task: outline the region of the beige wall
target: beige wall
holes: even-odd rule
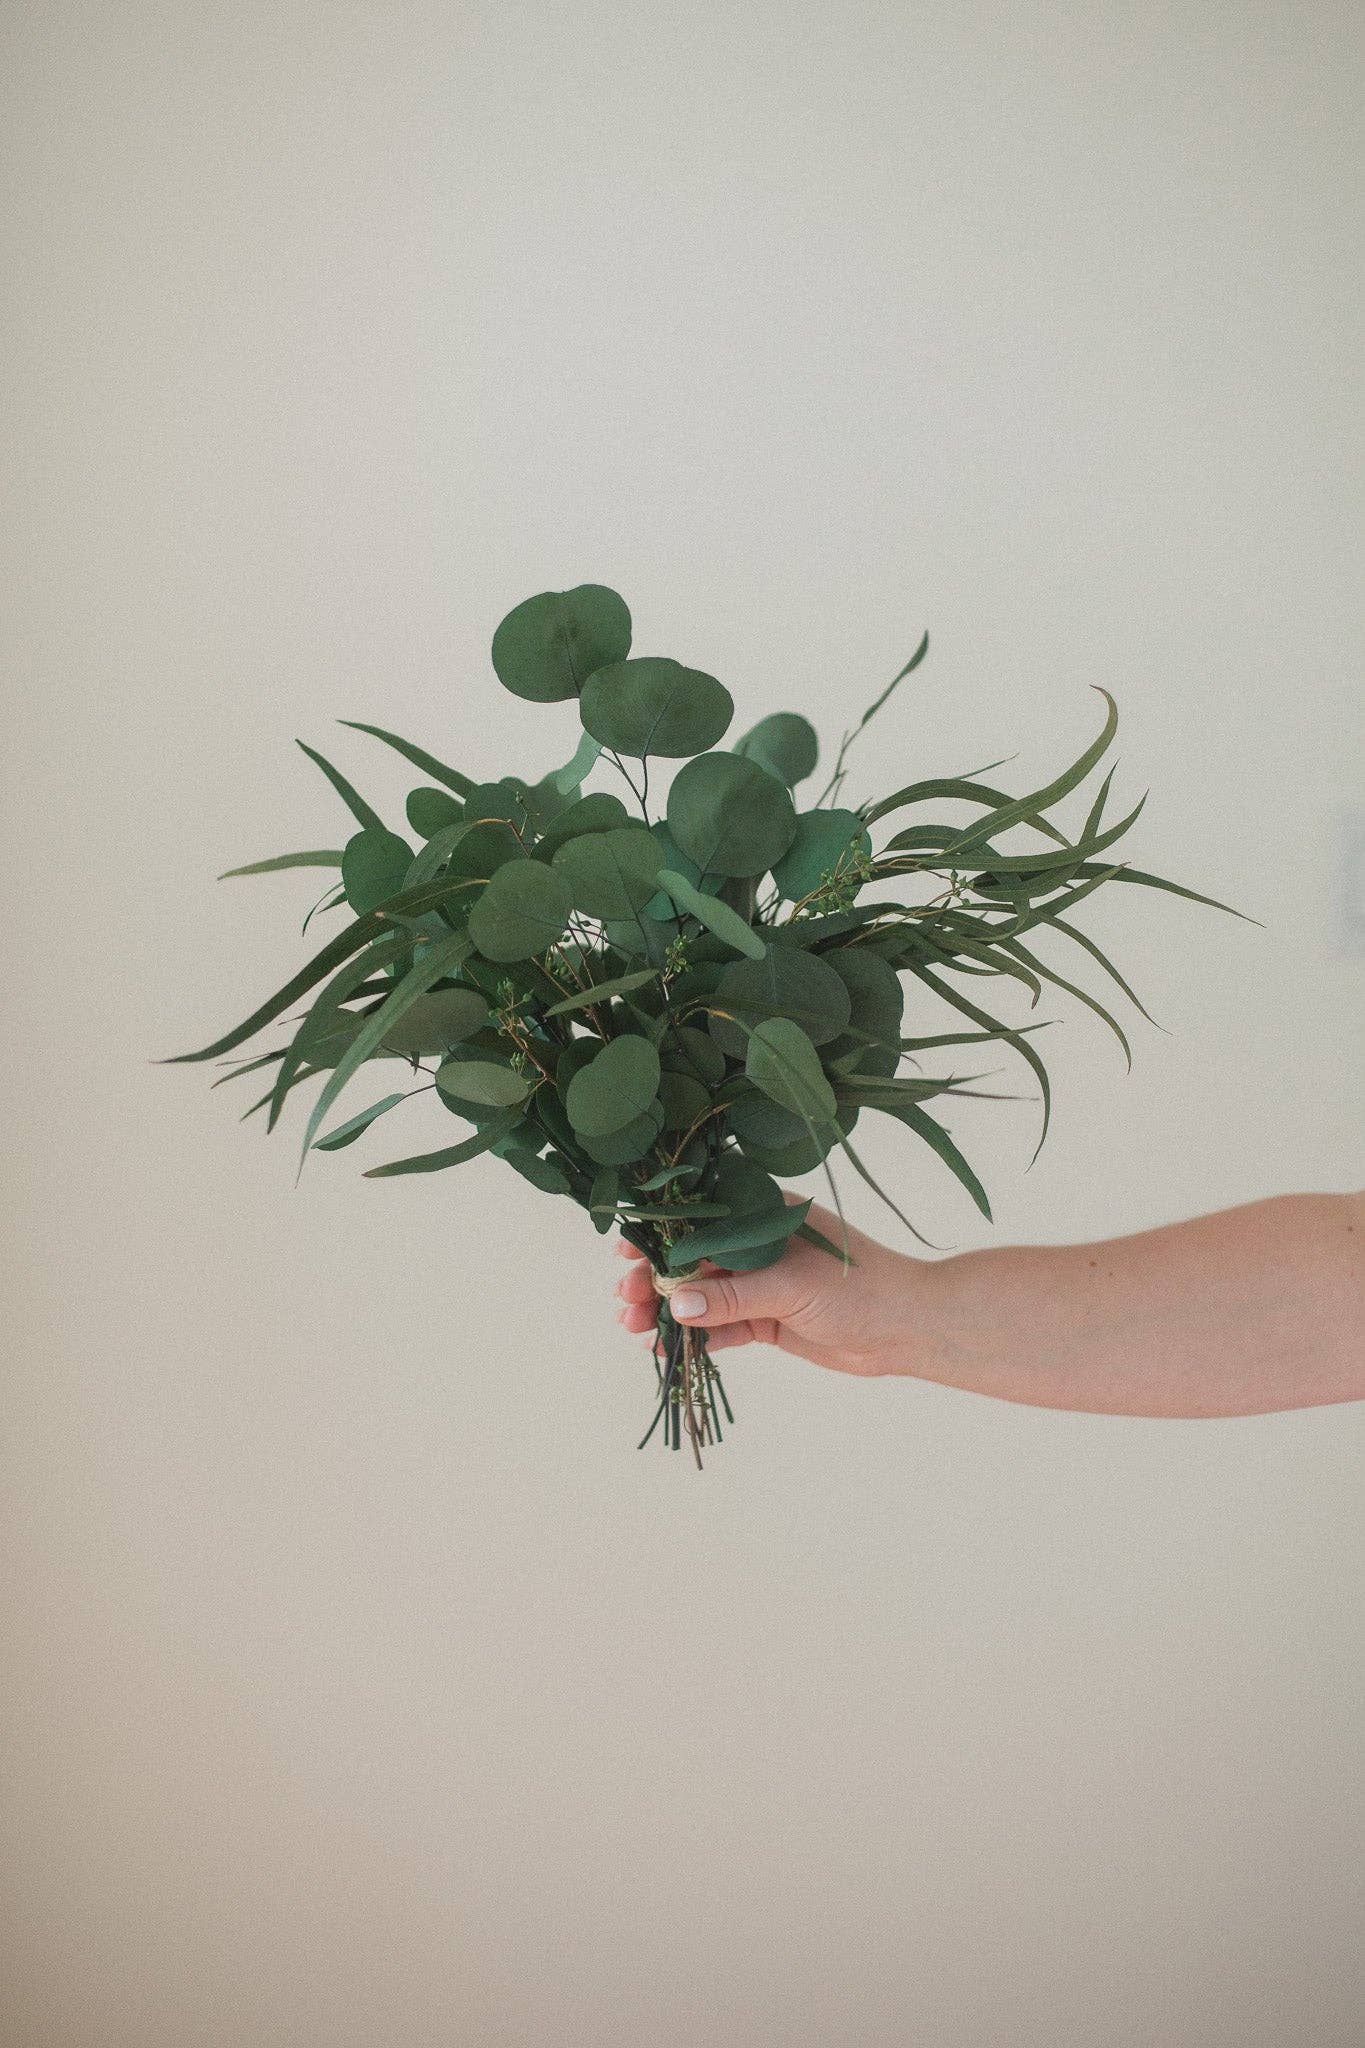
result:
[[[501,612],[534,589],[599,578],[628,595],[639,640],[724,676],[746,717],[789,703],[834,732],[931,628],[933,656],[860,758],[858,792],[1018,750],[1017,779],[1068,759],[1095,727],[1094,680],[1120,698],[1123,791],[1154,790],[1133,851],[1245,905],[1265,931],[1133,893],[1095,917],[1172,1036],[1140,1028],[1135,1075],[1085,1019],[1055,1035],[1056,1135],[1030,1175],[1031,1108],[960,1119],[993,1177],[1003,1237],[1077,1240],[1284,1190],[1361,1184],[1364,960],[1329,902],[1341,809],[1360,800],[1359,9],[1344,5],[677,4],[106,4],[6,9],[6,358],[15,391],[5,523],[6,1243],[0,1803],[0,2038],[11,2048],[403,2048],[453,2043],[900,2048],[1344,2048],[1362,2037],[1362,1409],[1184,1426],[1019,1410],[908,1383],[854,1383],[757,1351],[732,1366],[738,1427],[704,1474],[635,1446],[650,1374],[609,1314],[609,1253],[578,1218],[487,1163],[432,1183],[365,1184],[361,1150],[315,1161],[296,1192],[289,1144],[264,1145],[199,1074],[146,1064],[222,1029],[294,964],[308,878],[214,886],[232,861],[336,836],[340,816],[292,736],[324,744],[391,803],[402,771],[330,720],[368,716],[491,773],[563,757],[574,720],[498,692],[485,653]],[[868,1148],[948,1242],[982,1241],[952,1185],[883,1131]]]

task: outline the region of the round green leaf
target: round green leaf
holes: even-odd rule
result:
[[[772,1017],[757,1024],[750,1033],[744,1068],[750,1080],[779,1106],[793,1110],[818,1127],[835,1119],[838,1104],[811,1040],[798,1024],[786,1017]]]
[[[726,1069],[724,1055],[716,1043],[704,1032],[690,1025],[673,1025],[661,1041],[661,1054],[666,1065],[688,1072],[709,1088],[717,1087],[724,1081]]]
[[[526,1076],[503,1064],[451,1057],[444,1060],[437,1070],[435,1078],[438,1090],[456,1106],[465,1103],[505,1108],[524,1101],[531,1087]]]
[[[657,877],[663,865],[663,852],[652,834],[643,824],[577,836],[559,847],[552,858],[552,871],[563,878],[575,908],[599,920],[636,920],[656,891]]]
[[[738,1060],[746,1057],[747,1037],[739,1025],[753,1025],[767,1018],[787,1017],[800,1025],[815,1045],[835,1039],[848,1028],[851,1010],[850,991],[841,977],[821,956],[775,942],[761,961],[739,960],[727,967],[717,982],[712,1000],[716,1008],[730,1013],[739,1023],[718,1016],[710,1018],[710,1033],[722,1051]]]
[[[432,1055],[447,1051],[484,1027],[490,1015],[488,1001],[474,989],[436,990],[416,1000],[396,1022],[383,1041],[385,1050],[409,1057]]]
[[[733,751],[758,763],[790,788],[813,773],[818,757],[818,740],[814,729],[805,717],[789,712],[777,712],[762,719],[735,743]]]
[[[820,887],[822,878],[846,864],[850,851],[870,853],[872,843],[860,816],[843,809],[816,810],[798,815],[789,849],[773,868],[773,879],[782,897],[799,902]]]
[[[660,1103],[654,1102],[645,1111],[617,1130],[597,1136],[578,1134],[582,1150],[597,1164],[616,1166],[630,1164],[644,1157],[654,1144],[663,1126],[663,1110]]]
[[[594,792],[573,801],[549,823],[535,849],[536,857],[548,860],[559,846],[577,837],[623,828],[631,824],[631,817],[622,801],[612,793]]]
[[[706,753],[686,763],[672,782],[667,805],[667,828],[680,849],[695,863],[700,873],[747,877],[759,875],[779,861],[791,843],[797,820],[789,793],[780,781],[756,763],[729,752]]]
[[[526,848],[508,823],[496,822],[472,824],[460,836],[449,856],[449,869],[452,876],[464,876],[473,879],[488,879],[509,862],[526,860]]]
[[[633,1032],[611,1040],[571,1077],[565,1097],[567,1112],[574,1129],[585,1138],[599,1138],[620,1129],[653,1105],[662,1075],[658,1052],[649,1040]]]
[[[498,868],[469,911],[468,930],[476,948],[487,959],[499,963],[523,960],[547,950],[563,933],[573,906],[567,881],[552,868],[530,860],[510,861]]]
[[[853,1035],[841,1035],[826,1047],[825,1060],[832,1061],[858,1049],[856,1072],[893,1076],[900,1062],[896,1042],[900,1036],[905,994],[899,977],[889,963],[863,945],[828,949],[820,958],[842,979],[850,994],[849,1030],[880,1041],[879,1045],[868,1045]]]
[[[688,1131],[706,1114],[711,1098],[709,1089],[692,1075],[670,1069],[663,1072],[659,1086],[659,1098],[664,1108],[664,1128],[674,1131]]]
[[[463,815],[471,823],[501,820],[508,822],[520,833],[525,833],[530,823],[530,814],[525,785],[510,776],[493,782],[473,785],[466,797]]]
[[[407,842],[378,825],[361,830],[348,841],[342,855],[341,878],[347,901],[357,916],[366,914],[402,890],[414,855]]]
[[[698,754],[714,746],[727,730],[735,709],[730,694],[716,678],[664,657],[643,657],[610,664],[597,670],[584,684],[579,701],[584,729],[608,748],[630,757],[682,757]]]
[[[439,831],[462,820],[464,816],[464,804],[448,791],[432,787],[420,787],[411,791],[406,800],[406,815],[414,831],[424,839],[430,839]]]
[[[573,698],[596,668],[625,659],[631,643],[631,616],[622,598],[606,587],[588,584],[563,592],[543,592],[516,606],[499,624],[492,642],[492,663],[500,681],[512,694],[531,701],[547,703]]]

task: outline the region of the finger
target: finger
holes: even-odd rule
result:
[[[680,1323],[710,1330],[747,1322],[782,1322],[800,1318],[818,1296],[823,1279],[810,1262],[827,1256],[806,1245],[789,1248],[775,1263],[752,1272],[703,1273],[675,1288],[670,1300],[671,1314]]]
[[[657,1323],[657,1304],[653,1301],[647,1303],[625,1304],[617,1313],[617,1320],[630,1334],[642,1334],[655,1328]]]
[[[651,1274],[647,1266],[637,1263],[628,1268],[617,1281],[614,1292],[624,1302],[630,1304],[655,1303],[657,1298]]]
[[[633,1261],[640,1261],[646,1259],[646,1254],[640,1248],[624,1238],[618,1238],[614,1246],[614,1250],[617,1255]]]

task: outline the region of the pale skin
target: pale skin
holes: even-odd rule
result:
[[[852,1376],[906,1375],[1026,1405],[1120,1416],[1160,1418],[1239,1417],[1365,1399],[1365,1197],[1365,1193],[1284,1195],[1162,1227],[1090,1244],[983,1249],[932,1261],[907,1256],[850,1229],[851,1268],[795,1237],[779,1262],[753,1273],[726,1273],[710,1265],[670,1299],[677,1322],[705,1331],[712,1351],[759,1341]],[[631,1262],[618,1283],[619,1320],[635,1334],[654,1330],[658,1304],[649,1265],[634,1247],[621,1242],[616,1249]],[[817,1207],[810,1222],[837,1242],[839,1221]]]

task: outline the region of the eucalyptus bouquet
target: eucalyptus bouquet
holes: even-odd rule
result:
[[[531,782],[513,774],[481,782],[389,731],[344,720],[400,753],[424,778],[405,801],[410,836],[393,831],[332,763],[305,746],[355,821],[345,847],[285,854],[228,871],[238,876],[317,866],[339,872],[306,920],[341,912],[342,929],[237,1028],[183,1060],[221,1059],[310,998],[282,1044],[234,1062],[224,1080],[256,1073],[271,1083],[250,1111],[273,1129],[296,1086],[322,1076],[303,1134],[302,1150],[339,1151],[416,1094],[468,1126],[449,1143],[369,1169],[371,1179],[433,1172],[492,1153],[541,1191],[577,1202],[601,1233],[615,1226],[649,1257],[660,1283],[652,1434],[699,1454],[733,1416],[703,1334],[672,1320],[667,1293],[705,1259],[735,1271],[775,1261],[796,1233],[845,1261],[849,1254],[808,1222],[809,1199],[786,1201],[779,1183],[822,1166],[842,1217],[828,1162],[836,1152],[918,1236],[855,1150],[851,1133],[864,1111],[889,1115],[932,1152],[988,1218],[985,1188],[930,1104],[979,1093],[980,1074],[927,1074],[919,1056],[1006,1047],[1035,1077],[1046,1136],[1050,1087],[1031,1024],[1010,1025],[981,1000],[980,982],[1007,976],[1038,1002],[1045,983],[1098,1013],[1131,1056],[1118,1020],[1035,949],[1053,939],[1085,955],[1140,1009],[1132,990],[1072,915],[1102,887],[1115,882],[1213,900],[1115,860],[1111,851],[1143,807],[1108,821],[1111,768],[1078,828],[1064,829],[1048,814],[1100,764],[1116,733],[1117,709],[1106,691],[1104,729],[1061,775],[1017,798],[985,779],[1000,762],[964,776],[925,778],[853,807],[842,799],[850,746],[928,651],[926,639],[843,739],[823,793],[799,806],[794,794],[816,771],[817,735],[804,717],[776,711],[724,748],[735,706],[720,680],[668,658],[631,656],[631,614],[613,590],[587,585],[531,597],[504,617],[492,640],[492,667],[509,692],[539,704],[576,701],[583,736],[568,764]],[[329,1129],[328,1116],[359,1069],[380,1060],[400,1070],[406,1082]],[[651,816],[651,770],[681,761],[662,803]],[[583,785],[605,762],[630,797]]]

